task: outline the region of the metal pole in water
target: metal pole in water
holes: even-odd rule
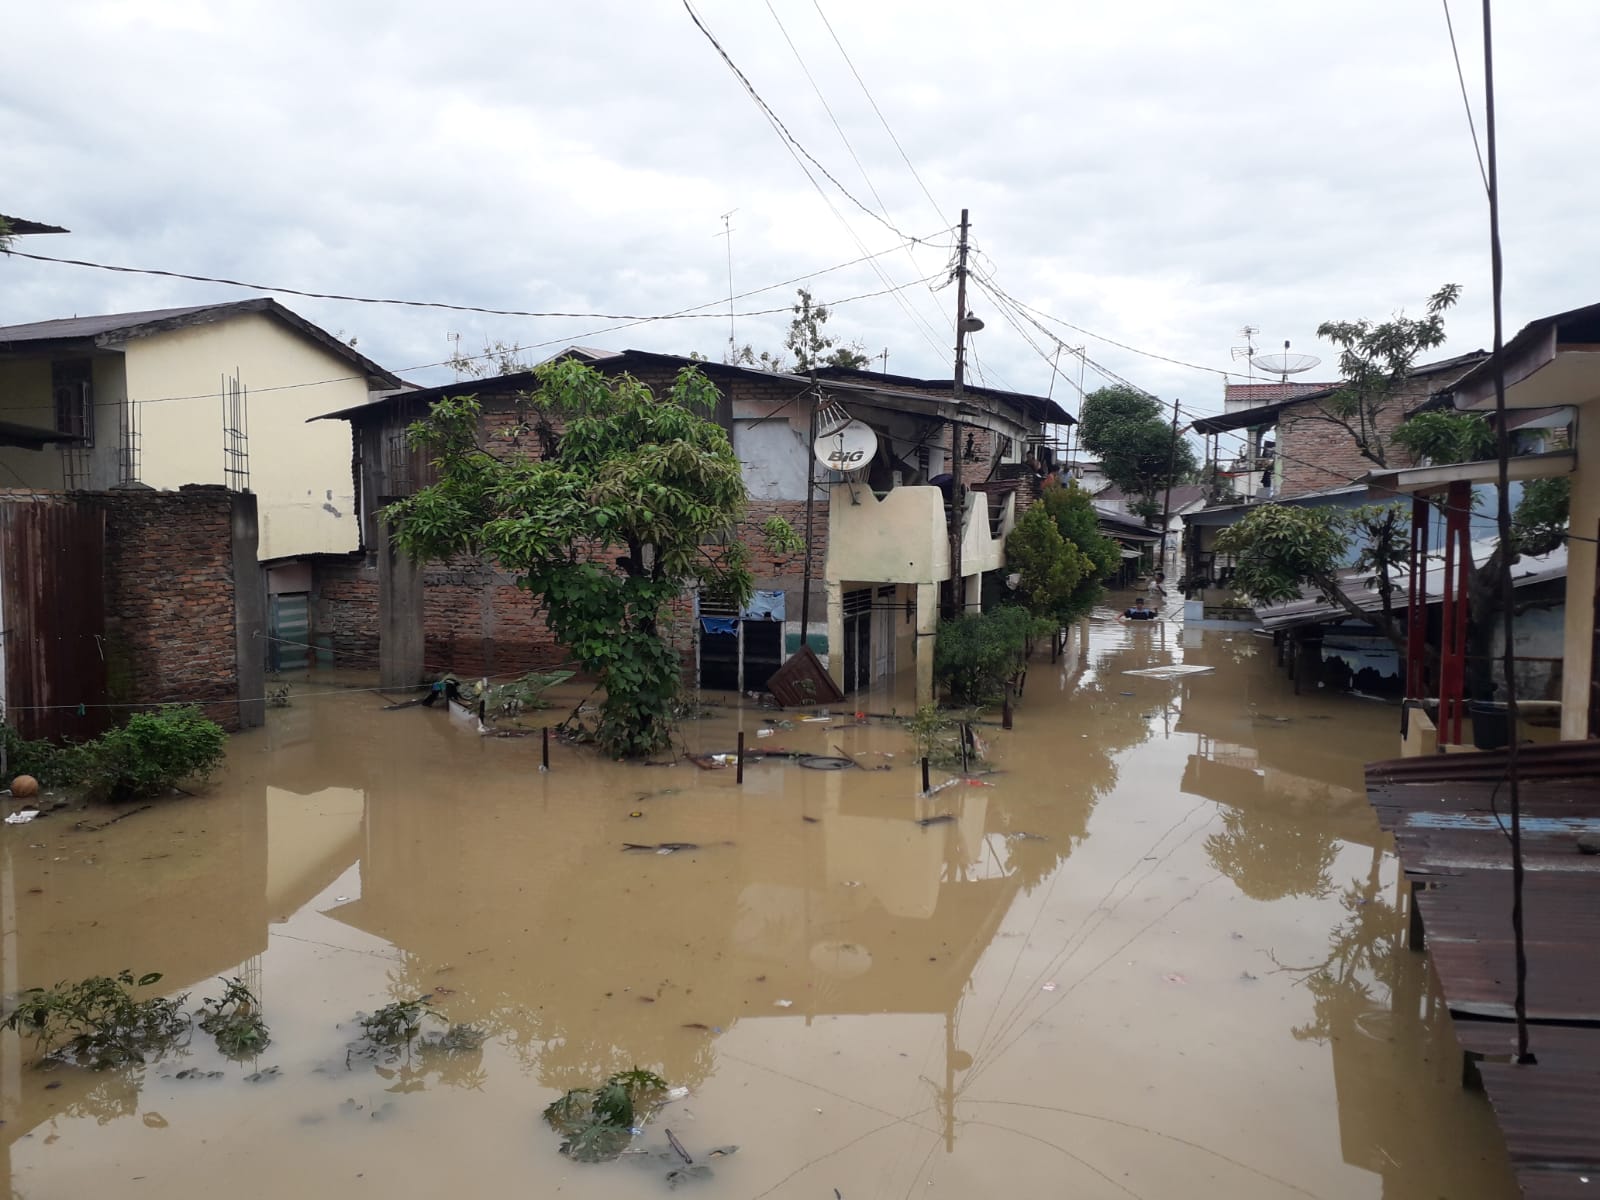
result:
[[[550,731],[548,725],[542,728],[541,771],[549,771],[549,766]]]
[[[961,756],[961,770],[964,775],[968,773],[969,767],[969,739],[970,733],[968,725],[964,722],[959,725],[959,733]]]
[[[1002,714],[1002,728],[1010,731],[1013,727],[1012,687],[1010,683],[1005,684]]]
[[[736,783],[742,785],[745,760],[745,734],[742,730],[738,732],[737,739]]]
[[[921,761],[922,786],[922,790],[925,794],[930,790],[929,767],[929,758],[924,756]]]

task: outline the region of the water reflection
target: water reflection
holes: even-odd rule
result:
[[[765,1148],[730,1194],[758,1194],[792,1171],[790,1194],[827,1194],[813,1167],[852,1145],[868,1156],[857,1176],[902,1194],[922,1163],[948,1161],[951,1179],[1011,1185],[1090,1163],[1148,1196],[1234,1172],[1199,1194],[1279,1195],[1284,1178],[1315,1195],[1349,1194],[1348,1163],[1397,1198],[1496,1196],[1493,1178],[1448,1163],[1451,1133],[1484,1131],[1479,1104],[1416,1060],[1447,1061],[1448,1024],[1433,1005],[1421,961],[1399,946],[1391,863],[1359,791],[1360,765],[1391,736],[1384,713],[1339,716],[1319,697],[1295,698],[1251,639],[1099,623],[1056,664],[1035,663],[1015,733],[993,732],[997,773],[923,797],[898,724],[797,725],[760,742],[764,748],[853,755],[886,771],[815,772],[778,759],[751,766],[742,789],[728,772],[617,766],[563,747],[544,776],[533,743],[477,739],[426,710],[383,713],[369,696],[301,702],[235,743],[227,784],[202,800],[160,808],[90,838],[37,825],[4,832],[5,989],[120,968],[163,969],[179,989],[242,971],[265,1000],[283,1080],[252,1092],[234,1068],[214,1091],[175,1079],[183,1064],[225,1067],[205,1048],[125,1074],[90,1078],[21,1069],[14,1039],[0,1047],[1,1141],[18,1155],[15,1186],[41,1197],[112,1184],[127,1161],[183,1197],[243,1161],[269,1186],[336,1196],[353,1167],[403,1193],[419,1186],[423,1146],[471,1187],[554,1189],[565,1164],[527,1148],[540,1097],[640,1065],[691,1088],[702,1124],[738,1124]],[[352,1012],[425,994],[445,1016],[491,1034],[481,1052],[345,1065]],[[362,1110],[364,1139],[384,1138],[383,1165],[318,1129],[348,1101]],[[764,714],[729,708],[688,730],[695,748],[723,749]],[[140,1140],[150,1105],[186,1137],[192,1165]],[[467,1163],[434,1128],[482,1145],[481,1128],[515,1118],[515,1133]],[[1123,673],[1177,661],[1216,669],[1168,683]],[[643,1176],[595,1176],[615,1194],[649,1191]],[[697,844],[666,856],[623,852],[623,842]],[[381,1123],[367,1086],[392,1099],[395,1125]],[[1303,1093],[1283,1089],[1290,1062],[1307,1080]],[[257,1134],[243,1141],[232,1125],[248,1110]]]

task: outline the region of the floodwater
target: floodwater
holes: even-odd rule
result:
[[[537,740],[483,739],[428,708],[381,712],[382,698],[308,679],[265,728],[233,739],[226,773],[210,790],[87,832],[67,813],[0,830],[1,986],[6,992],[130,967],[200,999],[237,974],[260,994],[274,1040],[257,1061],[229,1063],[197,1029],[186,1049],[124,1073],[37,1068],[29,1044],[0,1034],[0,1143],[14,1195],[34,1200],[84,1197],[661,1196],[667,1164],[645,1154],[589,1166],[566,1160],[539,1114],[561,1092],[638,1064],[687,1089],[638,1139],[654,1150],[670,1127],[691,1156],[731,1143],[741,1149],[684,1190],[738,1200],[1023,1195],[1501,1200],[1515,1191],[1483,1096],[1460,1087],[1460,1057],[1423,957],[1405,949],[1394,859],[1359,790],[1361,763],[1396,750],[1395,710],[1342,696],[1295,696],[1264,643],[1247,634],[1098,622],[1058,665],[1035,660],[1013,732],[985,728],[997,773],[921,798],[910,736],[893,720],[799,722],[758,739],[770,710],[724,708],[686,728],[696,750],[730,750],[741,721],[753,748],[852,754],[866,769],[819,771],[771,758],[746,771],[610,764],[561,744],[541,775]],[[480,1053],[383,1065],[347,1055],[356,1012],[429,992],[441,1014],[490,1033]],[[1180,662],[1215,669],[1172,681],[1123,672]],[[700,844],[672,854],[622,852],[622,842]]]

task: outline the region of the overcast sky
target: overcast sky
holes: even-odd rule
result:
[[[923,238],[909,247],[808,281],[824,303],[905,284],[946,269],[958,210],[971,208],[976,267],[1013,297],[1095,334],[1216,370],[1236,369],[1241,326],[1259,326],[1258,345],[1321,354],[1326,378],[1334,355],[1314,337],[1319,321],[1413,310],[1442,282],[1464,285],[1448,352],[1489,343],[1487,212],[1439,0],[1269,0],[947,4],[916,0],[694,0],[701,17],[788,129],[876,219],[813,169],[821,194],[677,0],[587,0],[574,4],[343,0],[60,2],[13,11],[0,44],[0,211],[70,227],[71,235],[21,238],[18,250],[324,291],[526,310],[656,314],[702,305],[725,315],[604,332],[605,320],[521,319],[279,297],[291,307],[418,382],[444,383],[452,333],[470,350],[490,338],[550,350],[568,342],[724,356],[729,267],[720,214],[731,210],[733,290],[747,291]],[[1582,130],[1600,104],[1600,5],[1591,0],[1501,1],[1496,36],[1509,333],[1530,318],[1600,299],[1600,222],[1592,217],[1600,165]],[[243,298],[249,291],[13,259],[0,262],[0,323]],[[828,328],[907,374],[948,374],[955,290],[922,287],[839,305]],[[1197,412],[1220,410],[1222,376],[1156,361],[1056,325],[1054,332],[1105,367]],[[974,340],[975,368],[990,384],[1045,393],[1053,371],[975,285],[969,305],[988,325]],[[1456,27],[1481,135],[1482,56],[1477,4],[1454,0]],[[738,319],[736,340],[776,349],[788,321],[781,315]],[[824,14],[932,198],[914,178],[824,23]],[[738,300],[741,312],[791,303],[792,286]],[[1025,326],[1047,355],[1057,346]]]

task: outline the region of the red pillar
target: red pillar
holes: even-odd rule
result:
[[[1440,684],[1439,740],[1441,744],[1461,744],[1464,703],[1468,594],[1467,583],[1470,560],[1471,485],[1464,480],[1449,484],[1446,507],[1445,561],[1442,613],[1442,644]]]

